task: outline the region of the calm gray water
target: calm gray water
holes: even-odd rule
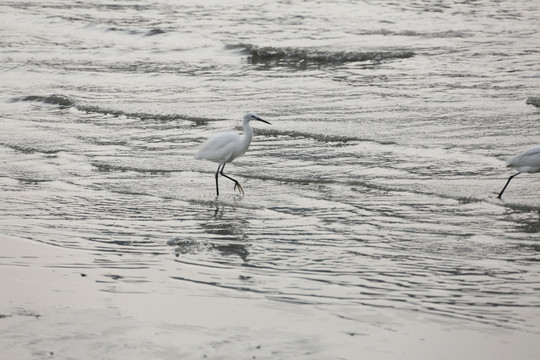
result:
[[[515,178],[500,201],[495,197],[514,170],[505,168],[506,159],[540,142],[540,111],[527,98],[540,96],[539,6],[536,1],[325,1],[184,1],[162,0],[82,2],[78,1],[0,1],[0,238],[4,238],[0,271],[55,270],[73,276],[71,282],[84,282],[85,291],[114,304],[112,314],[86,298],[85,308],[38,306],[49,291],[36,289],[36,300],[21,304],[9,300],[9,289],[1,291],[8,304],[0,309],[0,345],[29,349],[32,358],[172,358],[269,359],[446,358],[454,350],[463,358],[534,358],[540,326],[540,177],[528,173]],[[247,154],[226,167],[226,172],[241,182],[246,195],[237,195],[230,180],[221,180],[221,196],[215,198],[214,164],[192,158],[205,138],[230,128],[241,132],[241,117],[252,110],[273,124],[254,123],[255,136]],[[38,244],[51,258],[26,255],[24,248]],[[8,325],[22,314],[36,314],[32,324]],[[54,294],[77,298],[78,288],[65,287]]]

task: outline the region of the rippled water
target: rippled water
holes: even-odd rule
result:
[[[20,358],[127,358],[337,358],[509,358],[535,358],[540,322],[540,177],[526,174],[513,180],[501,201],[496,196],[513,170],[505,168],[506,159],[538,143],[540,136],[538,101],[540,95],[539,4],[530,1],[322,2],[188,2],[143,0],[118,2],[0,1],[0,224],[3,301],[0,313],[0,345]],[[199,145],[210,135],[233,128],[239,131],[244,112],[254,111],[273,125],[256,123],[253,143],[246,155],[227,166],[227,172],[241,182],[246,195],[233,192],[233,183],[223,179],[219,198],[214,197],[216,164],[193,159]]]

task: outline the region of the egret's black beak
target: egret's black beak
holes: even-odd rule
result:
[[[254,118],[257,120],[268,124],[271,125],[271,123],[259,117]]]

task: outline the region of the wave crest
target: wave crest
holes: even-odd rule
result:
[[[259,64],[290,65],[313,64],[325,65],[340,64],[351,62],[364,62],[369,61],[375,63],[392,60],[409,58],[415,56],[414,52],[406,50],[380,51],[369,51],[365,52],[359,51],[330,51],[307,48],[281,47],[271,47],[273,46],[262,47],[251,44],[239,44],[228,46],[231,49],[242,49],[249,55],[248,60],[250,64]]]
[[[180,120],[193,122],[198,125],[205,125],[210,120],[207,118],[199,117],[175,113],[171,114],[158,114],[139,112],[129,112],[97,106],[80,104],[64,95],[53,94],[48,96],[32,95],[12,99],[11,102],[17,102],[21,101],[26,102],[39,102],[52,105],[56,105],[62,108],[67,108],[72,107],[82,112],[89,113],[94,113],[115,116],[115,117],[124,116],[130,118],[137,118],[144,121],[149,120],[165,122],[178,121]]]
[[[47,96],[31,95],[20,98],[13,99],[14,102],[20,101],[37,102],[41,102],[46,104],[57,105],[63,107],[69,107],[74,105],[70,99],[62,95],[55,94]]]
[[[537,97],[531,96],[527,98],[526,103],[526,104],[535,106],[536,108],[540,108],[540,97]]]

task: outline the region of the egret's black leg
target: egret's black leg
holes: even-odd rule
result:
[[[498,198],[501,199],[502,195],[504,192],[506,188],[512,179],[516,176],[520,174],[520,172],[519,172],[515,174],[511,176],[510,176],[507,182],[501,192],[499,193]]]
[[[221,175],[235,182],[234,190],[236,190],[237,187],[239,191],[242,194],[244,194],[244,192],[239,182],[231,177],[230,177],[223,173],[223,172],[225,165],[224,163],[222,167],[221,168],[221,172],[220,170]]]
[[[218,168],[215,174],[216,187],[217,195],[218,196],[219,196],[219,192],[218,177],[220,171],[221,165],[222,164],[218,165]]]

